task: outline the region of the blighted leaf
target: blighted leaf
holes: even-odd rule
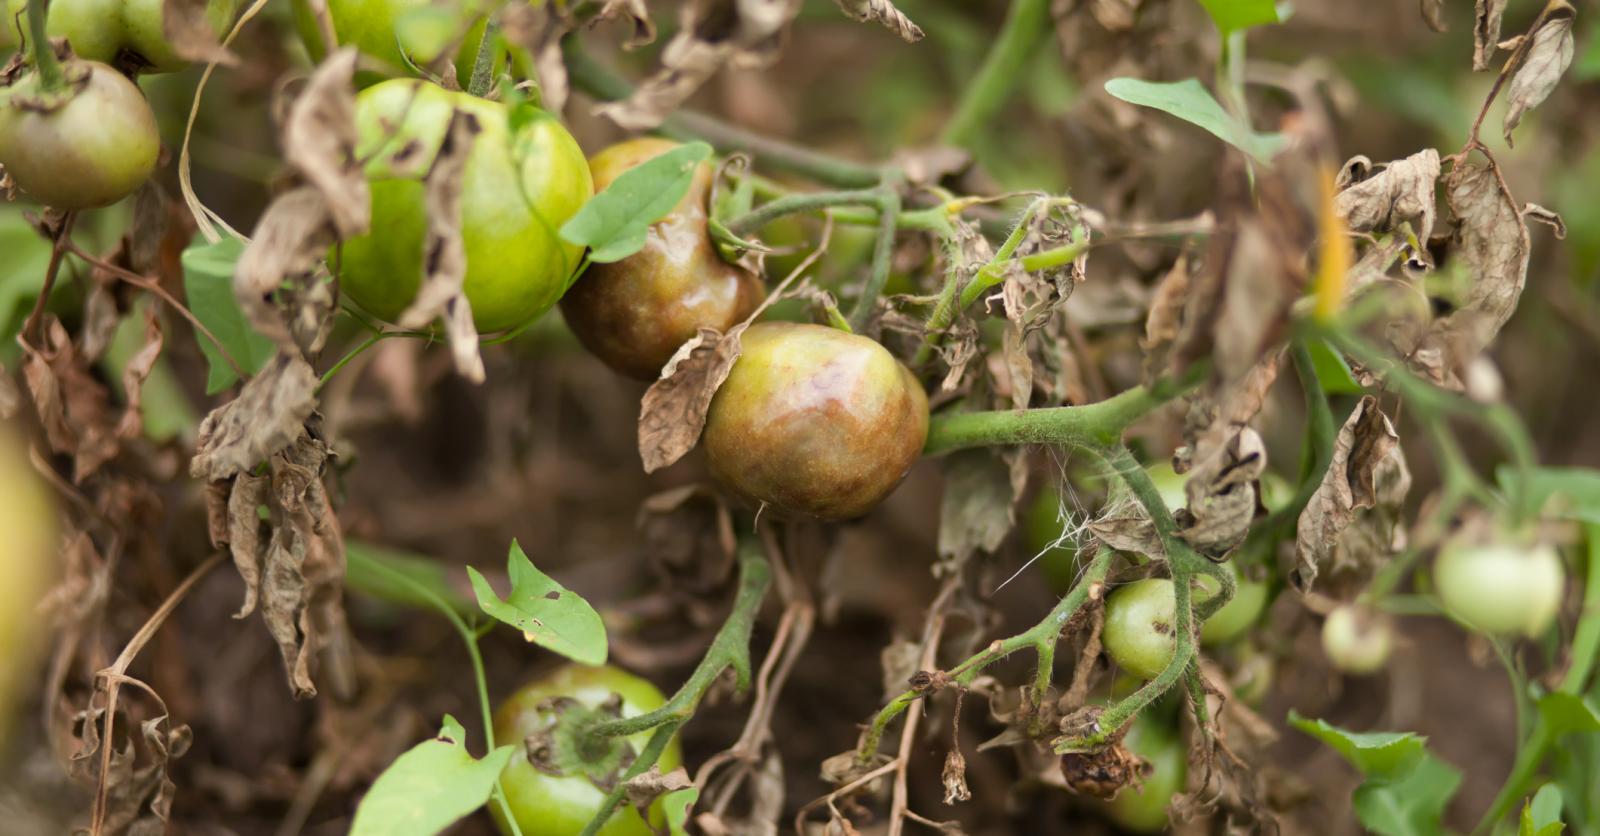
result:
[[[303,425],[314,409],[317,377],[308,363],[297,355],[278,352],[260,373],[244,386],[238,398],[212,411],[201,423],[195,455],[191,463],[191,475],[210,481],[220,480],[247,471],[273,454],[287,448],[303,432]]]
[[[508,556],[508,573],[512,586],[507,598],[501,599],[480,572],[468,566],[468,573],[480,608],[488,615],[522,631],[525,639],[583,664],[598,665],[606,661],[608,645],[604,626],[596,611],[580,596],[568,590],[536,568],[514,540]]]
[[[925,33],[913,22],[897,9],[891,0],[834,0],[846,15],[859,22],[878,21],[906,42],[915,42],[921,40]]]
[[[1346,163],[1339,176],[1340,190],[1334,200],[1334,210],[1353,232],[1394,231],[1403,223],[1411,223],[1417,240],[1424,245],[1431,236],[1435,218],[1435,187],[1441,171],[1439,153],[1430,147],[1401,160],[1392,161],[1375,174],[1370,174],[1366,158],[1358,157]]]
[[[424,208],[427,224],[423,245],[423,275],[415,299],[400,316],[399,324],[405,328],[417,329],[425,327],[436,318],[442,318],[457,372],[471,382],[482,383],[485,377],[478,336],[464,287],[467,265],[461,222],[461,202],[462,182],[468,158],[481,127],[476,117],[464,111],[455,110],[424,181]]]
[[[599,13],[599,19],[621,19],[630,23],[634,32],[624,44],[625,49],[636,49],[654,41],[656,37],[656,28],[648,13],[644,0],[607,0]]]
[[[1481,71],[1488,68],[1499,40],[1503,16],[1509,0],[1476,0],[1475,9],[1473,70]]]
[[[350,831],[353,836],[387,836],[394,834],[436,834],[486,804],[492,795],[496,780],[514,753],[515,747],[508,745],[493,750],[481,759],[474,759],[465,747],[465,730],[452,716],[446,715],[439,736],[409,749],[380,774],[359,804]]]
[[[358,139],[356,127],[353,77],[358,54],[354,48],[347,47],[335,52],[319,65],[289,108],[283,127],[282,143],[286,162],[321,193],[327,205],[327,212],[339,237],[347,239],[366,232],[370,224],[370,198],[368,185],[355,151]]]
[[[1445,32],[1448,28],[1444,13],[1444,0],[1420,0],[1420,13],[1427,25],[1436,32]]]
[[[1116,98],[1135,104],[1160,110],[1202,128],[1261,162],[1268,162],[1286,144],[1281,134],[1259,134],[1224,110],[1208,90],[1195,78],[1176,82],[1151,82],[1133,78],[1122,77],[1108,80],[1105,84],[1106,91]]]
[[[1200,0],[1201,4],[1206,10],[1220,31],[1225,35],[1232,32],[1257,26],[1272,24],[1280,22],[1279,10],[1277,0]]]
[[[1299,730],[1320,740],[1335,750],[1366,777],[1399,778],[1410,772],[1426,757],[1426,738],[1410,732],[1351,732],[1332,725],[1323,720],[1305,718],[1292,709],[1289,714],[1289,723]]]
[[[1144,354],[1142,380],[1148,386],[1166,374],[1168,353],[1179,337],[1183,311],[1189,290],[1190,278],[1187,259],[1180,258],[1160,281],[1151,297],[1145,323],[1145,332],[1140,346]]]
[[[1228,442],[1208,454],[1193,460],[1185,486],[1187,504],[1181,522],[1180,535],[1197,550],[1205,554],[1222,555],[1240,543],[1248,532],[1257,504],[1256,486],[1266,467],[1266,447],[1258,433],[1249,427],[1241,427]]]
[[[1519,821],[1518,836],[1558,836],[1565,830],[1565,825],[1561,820],[1563,801],[1561,790],[1555,783],[1548,783],[1543,786],[1525,803]]]
[[[1362,825],[1370,832],[1384,836],[1409,836],[1444,833],[1443,817],[1446,806],[1461,784],[1463,773],[1432,755],[1425,755],[1405,776],[1392,781],[1370,780],[1357,788],[1352,798],[1352,804]]]
[[[1394,468],[1391,458],[1399,456],[1398,435],[1389,419],[1380,411],[1376,397],[1367,396],[1362,399],[1341,428],[1336,438],[1331,461],[1321,483],[1300,516],[1297,524],[1296,568],[1291,575],[1292,582],[1302,592],[1310,591],[1321,570],[1332,566],[1340,537],[1359,511],[1375,507],[1380,500],[1380,474],[1383,467]]]
[[[1532,39],[1517,52],[1523,57],[1512,76],[1506,92],[1508,103],[1503,125],[1503,133],[1508,146],[1512,144],[1512,133],[1527,111],[1542,103],[1553,90],[1572,61],[1574,50],[1572,30],[1576,10],[1565,0],[1551,0],[1537,20],[1531,34],[1524,37]]]
[[[162,35],[176,55],[186,61],[232,66],[238,63],[238,59],[220,44],[221,33],[213,30],[208,19],[208,12],[211,5],[207,0],[162,0]]]
[[[117,433],[120,438],[129,439],[139,436],[144,426],[142,414],[144,385],[163,349],[164,339],[155,305],[145,306],[143,317],[145,321],[143,344],[122,368],[121,381],[126,404],[123,415],[118,424]]]
[[[250,327],[282,348],[314,351],[326,335],[321,323],[327,318],[313,316],[309,334],[297,313],[279,302],[280,291],[292,284],[295,291],[327,287],[322,277],[326,252],[338,240],[325,197],[313,186],[300,186],[278,196],[263,213],[237,262],[233,284],[234,296]],[[321,301],[322,314],[331,313],[331,294]]]
[[[697,793],[685,769],[681,766],[667,773],[662,772],[659,764],[652,764],[648,770],[624,782],[624,795],[626,802],[644,814],[656,800],[665,796],[680,795],[679,804],[686,809]],[[686,798],[680,796],[684,792],[692,794]]]
[[[563,37],[570,32],[574,23],[561,4],[550,3],[534,4],[512,3],[502,8],[500,15],[501,32],[510,44],[526,53],[531,60],[537,78],[540,108],[557,115],[563,110],[568,96],[569,84],[560,45]],[[621,5],[639,4],[638,11],[643,15],[642,0],[611,0],[601,12],[601,17],[618,14],[614,7]],[[650,27],[647,42],[654,39],[654,29]],[[642,23],[648,27],[650,21],[646,15]]]
[[[107,390],[94,376],[60,320],[50,315],[42,328],[43,346],[23,345],[22,373],[52,452],[72,457],[74,483],[80,483],[118,454],[119,446]]]
[[[992,552],[999,547],[1015,524],[1015,505],[1019,497],[1013,491],[1009,464],[994,451],[980,449],[959,452],[947,457],[944,464],[945,484],[941,501],[938,534],[938,550],[943,567],[959,567],[976,552]]]
[[[665,217],[683,198],[692,184],[697,166],[711,154],[710,146],[702,142],[693,142],[672,149],[622,173],[608,187],[585,204],[561,229],[561,237],[568,242],[590,248],[589,260],[601,263],[615,262],[634,254],[645,245],[650,226]]]
[[[227,388],[240,378],[223,355],[224,349],[248,376],[257,373],[274,354],[275,347],[272,341],[255,330],[246,319],[233,292],[232,280],[237,262],[245,247],[244,242],[233,238],[225,238],[215,243],[195,242],[182,255],[186,301],[195,316],[221,344],[221,349],[202,333],[196,335],[202,353],[207,361],[208,371],[206,391],[212,395]]]
[[[702,328],[697,336],[684,343],[663,368],[661,376],[649,389],[642,400],[638,430],[639,450],[647,474],[674,463],[695,446],[704,427],[706,415],[716,391],[727,378],[742,351],[741,337],[748,323],[741,323],[724,335],[711,328]]]
[[[137,680],[119,675],[123,693],[139,690],[154,703],[156,715],[137,723],[138,734],[116,735],[124,744],[104,740],[101,733],[107,710],[109,676],[100,677],[88,708],[78,712],[71,723],[79,729],[77,750],[72,753],[68,773],[81,782],[92,786],[102,783],[105,795],[104,828],[106,833],[157,834],[165,832],[177,786],[168,775],[171,761],[186,754],[193,740],[192,730],[186,725],[171,723],[165,702],[151,687]],[[121,730],[134,723],[123,706],[113,706]],[[103,745],[110,747],[109,757],[99,748]]]

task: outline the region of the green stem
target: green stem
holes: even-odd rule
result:
[[[682,723],[683,719],[675,719],[657,727],[641,753],[620,777],[602,802],[599,813],[587,823],[579,836],[595,836],[609,819],[611,814],[621,802],[626,790],[626,782],[644,773],[652,765],[658,762],[677,729]]]
[[[859,331],[863,329],[871,315],[891,272],[896,231],[901,202],[898,191],[891,185],[885,185],[878,190],[879,220],[871,269],[868,280],[857,300],[849,317],[853,330]]]
[[[29,47],[35,68],[39,77],[39,93],[52,93],[65,87],[65,78],[62,65],[55,55],[50,43],[47,32],[47,0],[31,0],[27,5],[27,16],[29,31]]]
[[[728,231],[734,235],[741,237],[758,230],[768,223],[787,215],[814,211],[844,205],[879,205],[880,193],[876,188],[837,191],[800,193],[790,194],[768,202],[742,215],[732,219],[725,224]],[[871,216],[871,223],[879,224],[879,213]]]
[[[477,48],[472,73],[469,80],[467,93],[481,98],[489,93],[494,81],[494,66],[496,58],[497,31],[500,25],[491,17],[486,23],[483,33]]]
[[[981,67],[963,92],[962,97],[943,132],[942,140],[945,144],[970,148],[978,135],[1004,104],[1012,88],[1025,77],[1025,66],[1035,49],[1050,30],[1048,0],[1013,0],[1006,19]]]
[[[380,331],[372,334],[333,365],[320,377],[318,387],[326,385],[336,374],[357,357],[382,340],[394,336],[400,336],[404,332]]]

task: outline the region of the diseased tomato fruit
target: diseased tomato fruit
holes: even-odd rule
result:
[[[867,338],[819,325],[776,322],[755,324],[743,333],[741,355],[710,405],[703,437],[712,473],[727,489],[753,502],[768,503],[775,511],[827,520],[849,519],[867,513],[893,490],[920,455],[926,439],[929,417],[926,395],[915,377],[880,344]]]
[[[1151,769],[1139,788],[1127,787],[1104,806],[1107,816],[1123,829],[1139,833],[1159,833],[1168,830],[1168,808],[1173,796],[1185,790],[1187,763],[1187,752],[1175,732],[1160,726],[1154,721],[1142,716],[1134,721],[1123,741],[1127,748],[1149,762]]]
[[[559,714],[549,701],[565,697],[588,709],[597,708],[617,694],[621,699],[621,717],[633,717],[659,708],[665,701],[660,691],[647,681],[610,665],[594,667],[570,665],[523,687],[500,705],[493,718],[497,745],[514,745],[515,750],[501,777],[506,800],[524,836],[568,836],[580,832],[600,809],[606,793],[594,783],[609,776],[583,774],[583,762],[567,752],[568,763],[560,753],[552,754],[561,776],[542,771],[529,762],[525,738],[555,725]],[[603,836],[652,836],[655,832],[633,807],[625,804],[618,809],[598,832]],[[658,762],[664,773],[681,765],[681,752],[677,739],[671,740]],[[626,739],[636,753],[642,750],[653,732],[646,731]],[[488,805],[502,833],[512,833],[497,803]],[[653,809],[651,820],[660,818]]]
[[[52,38],[66,38],[78,57],[148,72],[172,72],[186,68],[189,63],[179,56],[167,38],[165,24],[165,3],[161,0],[49,0],[47,31]],[[227,32],[237,8],[237,0],[206,0],[203,18],[218,41]],[[14,1],[13,10],[25,8],[27,3]]]
[[[388,65],[388,76],[413,76],[402,53],[403,26],[398,25],[407,12],[430,5],[431,0],[326,0],[335,35],[341,46],[353,45],[364,55]],[[311,58],[319,63],[329,51],[324,42],[321,29],[307,0],[293,0],[292,6],[296,26]],[[457,83],[466,88],[471,79],[478,50],[483,38],[487,17],[481,15],[467,30],[458,49],[455,62]],[[503,56],[497,56],[497,67],[503,63]]]
[[[1244,634],[1259,618],[1267,605],[1268,589],[1265,583],[1240,578],[1236,569],[1231,563],[1221,563],[1222,569],[1234,577],[1236,583],[1235,594],[1226,604],[1203,623],[1200,630],[1201,643],[1208,645],[1222,645]],[[1196,606],[1218,593],[1220,584],[1211,577],[1202,575],[1197,577],[1194,601]]]
[[[555,305],[580,261],[581,248],[560,240],[558,231],[594,193],[589,170],[578,144],[555,117],[533,108],[513,121],[511,107],[413,79],[395,79],[375,85],[357,96],[358,155],[367,161],[366,174],[371,186],[371,233],[349,241],[329,258],[341,267],[341,288],[365,310],[392,322],[412,303],[422,279],[426,213],[423,177],[438,153],[455,110],[475,117],[481,129],[471,149],[462,178],[460,210],[467,265],[464,286],[478,331],[491,332],[522,325]]]
[[[1392,627],[1384,616],[1354,605],[1345,604],[1338,607],[1330,613],[1323,624],[1322,641],[1325,654],[1335,668],[1347,674],[1364,675],[1375,673],[1383,668],[1391,652],[1393,641]]]
[[[29,71],[10,86],[0,90],[0,162],[22,191],[42,203],[61,210],[81,210],[109,205],[129,195],[149,178],[155,167],[160,151],[160,137],[153,112],[137,86],[108,65],[74,58],[61,64],[68,86],[63,90],[41,95],[38,72]]]
[[[1518,634],[1532,638],[1542,634],[1554,620],[1562,600],[1565,582],[1564,566],[1556,550],[1548,544],[1522,544],[1509,537],[1501,536],[1487,543],[1476,544],[1452,541],[1442,547],[1434,565],[1434,581],[1440,597],[1449,613],[1474,629],[1492,634]]]
[[[1148,578],[1119,586],[1107,597],[1102,638],[1104,650],[1119,667],[1145,679],[1153,678],[1163,671],[1173,658],[1176,640],[1174,584],[1169,578]]]
[[[688,192],[667,217],[651,226],[643,250],[615,263],[592,263],[560,302],[565,321],[585,347],[616,371],[644,380],[654,380],[677,349],[705,326],[724,332],[747,317],[763,299],[764,288],[759,278],[723,260],[707,232],[707,200],[714,174],[709,163],[700,164]],[[678,146],[675,142],[646,138],[624,142],[605,149],[590,160],[596,190],[602,190],[626,170]]]
[[[45,624],[35,611],[51,584],[56,562],[56,519],[49,494],[29,463],[25,450],[4,426],[0,426],[0,529],[5,540],[0,549],[0,749],[4,746],[17,699],[36,686],[38,675],[33,667]]]

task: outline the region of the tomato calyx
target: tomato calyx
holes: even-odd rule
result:
[[[40,89],[39,74],[21,52],[14,54],[0,70],[0,95],[4,96],[0,103],[15,110],[43,114],[48,114],[59,110],[85,90],[90,83],[92,69],[89,63],[77,58],[65,40],[52,41],[53,51],[61,66],[63,85],[57,89],[47,90]]]
[[[622,718],[622,698],[614,693],[598,706],[590,707],[570,697],[561,696],[548,698],[539,704],[539,710],[549,714],[552,719],[550,725],[527,736],[524,741],[529,763],[536,770],[553,777],[581,775],[603,791],[610,791],[638,756],[628,739],[597,736],[589,733],[596,725]]]

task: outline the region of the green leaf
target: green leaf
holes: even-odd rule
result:
[[[511,545],[507,569],[513,587],[507,598],[500,599],[486,579],[470,566],[467,571],[480,607],[486,614],[523,632],[525,639],[583,664],[598,665],[606,662],[608,646],[604,625],[599,615],[582,597],[568,590],[538,570],[515,541]]]
[[[663,795],[659,802],[665,817],[670,836],[688,836],[686,825],[691,807],[698,798],[699,791],[694,786]]]
[[[1557,735],[1569,733],[1589,733],[1600,732],[1600,712],[1586,699],[1580,696],[1557,691],[1544,694],[1537,701],[1538,713],[1552,734]]]
[[[1306,346],[1321,385],[1326,393],[1335,395],[1362,394],[1366,390],[1356,381],[1348,364],[1341,354],[1324,340],[1313,339],[1306,342]]]
[[[1563,804],[1562,792],[1555,784],[1546,784],[1537,791],[1530,801],[1525,803],[1519,823],[1518,836],[1559,836],[1565,827],[1560,818]]]
[[[477,611],[476,604],[457,591],[451,583],[445,566],[431,558],[390,549],[359,541],[347,540],[345,584],[351,589],[373,598],[423,609],[435,608],[442,603],[461,615],[471,615]]]
[[[1206,10],[1220,31],[1225,35],[1231,32],[1262,25],[1278,23],[1288,15],[1281,16],[1276,0],[1200,0],[1201,4]]]
[[[703,142],[692,142],[666,152],[624,172],[605,189],[590,200],[560,230],[561,237],[568,242],[590,248],[589,260],[602,263],[615,262],[637,252],[644,246],[650,225],[666,216],[686,194],[693,179],[695,168],[711,154],[711,147]]]
[[[1445,832],[1442,821],[1445,808],[1463,780],[1460,771],[1430,755],[1425,756],[1400,780],[1370,780],[1356,789],[1353,798],[1354,807],[1361,824],[1370,831],[1385,836],[1436,836]]]
[[[244,250],[244,242],[230,237],[213,244],[195,242],[182,255],[185,289],[188,305],[198,320],[208,328],[246,374],[255,374],[270,359],[275,349],[273,343],[250,326],[238,304],[233,288],[232,279],[236,262]],[[238,376],[212,341],[202,334],[196,334],[209,368],[206,388],[208,395],[220,392],[238,380]]]
[[[1150,82],[1133,78],[1121,77],[1105,81],[1105,90],[1115,97],[1131,103],[1160,110],[1196,125],[1263,162],[1267,162],[1286,143],[1281,134],[1258,134],[1226,111],[1199,81],[1191,79],[1175,82]]]
[[[465,731],[453,717],[446,715],[438,738],[418,744],[397,758],[376,780],[358,806],[350,832],[351,836],[391,836],[395,834],[435,834],[481,807],[489,800],[497,779],[513,754],[514,747],[507,745],[494,750],[481,760],[472,758],[464,746]]]
[[[1537,467],[1529,469],[1527,487],[1535,504],[1549,513],[1562,518],[1600,524],[1600,471],[1582,468]],[[1496,470],[1497,480],[1502,489],[1510,494],[1520,472],[1515,466],[1503,465]],[[1550,503],[1552,496],[1557,498],[1554,503]]]
[[[1319,739],[1337,751],[1365,776],[1392,779],[1403,777],[1426,757],[1426,738],[1410,732],[1395,733],[1383,732],[1351,732],[1331,725],[1322,720],[1311,720],[1291,711],[1289,717],[1290,724],[1306,733]]]

